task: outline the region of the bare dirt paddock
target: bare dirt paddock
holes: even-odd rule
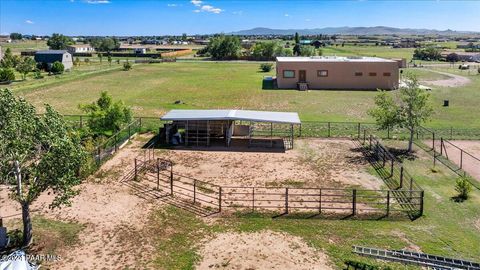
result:
[[[466,140],[452,140],[444,141],[444,146],[441,150],[441,141],[436,139],[435,144],[435,148],[437,152],[441,153],[460,168],[475,178],[480,182],[480,141]],[[431,145],[431,141],[426,141],[426,145]]]
[[[206,151],[199,151],[194,148],[175,150],[163,150],[157,155],[174,163],[174,170],[175,174],[183,175],[214,184],[223,186],[264,187],[273,187],[284,186],[297,187],[336,188],[357,186],[366,189],[381,189],[383,183],[382,180],[369,174],[366,169],[370,166],[353,141],[346,139],[304,139],[295,141],[295,148],[284,152],[272,152],[267,149],[263,152],[259,149],[250,152],[246,149],[232,148],[226,151]]]

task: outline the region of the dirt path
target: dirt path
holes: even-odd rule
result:
[[[470,83],[470,79],[466,77],[450,73],[443,72],[430,69],[423,69],[425,70],[436,73],[444,75],[449,77],[449,79],[433,80],[429,80],[421,81],[424,83],[430,85],[444,87],[458,87],[466,85]]]
[[[316,269],[329,270],[333,269],[327,255],[308,246],[301,238],[282,233],[267,231],[252,233],[235,233],[231,232],[219,234],[212,239],[206,240],[203,247],[200,252],[202,259],[197,266],[198,270],[213,269],[247,269],[251,270],[260,269],[288,269],[297,270]]]

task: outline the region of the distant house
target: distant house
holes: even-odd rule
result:
[[[134,53],[137,54],[146,54],[147,50],[146,48],[134,48]]]
[[[11,39],[9,35],[0,35],[0,42],[7,43],[11,43],[12,40]]]
[[[70,54],[81,53],[91,53],[95,51],[93,47],[91,45],[87,44],[73,44],[75,45],[71,45],[67,46],[67,50]]]
[[[66,70],[71,69],[73,65],[72,56],[70,53],[65,50],[46,50],[42,51],[37,51],[34,58],[37,63],[42,63],[40,64],[44,65],[48,70],[54,62],[60,62],[64,65],[65,69]]]
[[[276,80],[278,88],[283,89],[293,89],[297,88],[301,90],[314,89],[341,89],[345,90],[356,89],[380,89],[389,90],[398,88],[399,84],[399,68],[400,64],[398,61],[373,57],[353,57],[318,56],[314,57],[277,57],[276,66]]]

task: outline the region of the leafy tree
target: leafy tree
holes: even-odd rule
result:
[[[115,49],[119,49],[120,43],[116,38],[105,37],[107,38],[96,38],[90,39],[90,43],[92,47],[93,47],[98,51],[109,52]]]
[[[16,67],[21,60],[19,56],[13,54],[10,48],[6,48],[5,52],[1,61],[0,62],[0,67],[5,68],[16,68]]]
[[[188,34],[184,33],[183,32],[181,40],[184,41],[188,40],[187,39],[187,35]]]
[[[27,57],[23,59],[23,61],[18,64],[16,68],[17,71],[22,74],[23,80],[25,80],[28,73],[34,71],[36,67],[36,63],[35,60],[30,57]]]
[[[468,178],[466,177],[461,177],[456,180],[455,189],[458,193],[457,197],[455,198],[459,201],[462,201],[467,200],[472,189],[472,185],[470,183]]]
[[[51,48],[49,49],[59,50],[63,50],[67,49],[67,46],[75,43],[71,38],[63,35],[62,34],[54,33],[47,42],[47,45]]]
[[[11,39],[14,40],[21,40],[22,38],[22,34],[20,33],[11,33],[10,36]]]
[[[295,34],[294,40],[296,45],[297,44],[300,44],[300,37],[297,31]]]
[[[40,79],[44,78],[44,77],[41,72],[40,69],[35,69],[34,78],[36,79]]]
[[[441,54],[439,49],[434,47],[428,47],[426,48],[419,48],[415,49],[413,57],[414,59],[430,61],[439,60],[441,59]]]
[[[84,61],[86,64],[89,64],[90,60],[89,58],[85,58]]]
[[[299,55],[302,56],[314,56],[316,53],[315,48],[311,46],[300,46],[300,48]]]
[[[220,60],[229,60],[238,58],[241,48],[240,39],[235,36],[229,36],[221,35],[212,38],[209,43],[206,49],[213,59]]]
[[[299,44],[295,44],[293,48],[293,54],[297,56],[299,56],[301,53],[301,45]]]
[[[271,63],[263,63],[260,65],[260,69],[264,72],[268,72],[272,70],[273,64]]]
[[[79,136],[69,127],[61,116],[50,106],[46,104],[46,113],[42,116],[37,116],[35,107],[23,99],[15,97],[9,89],[0,90],[0,157],[0,177],[12,185],[12,197],[20,203],[22,211],[23,229],[23,245],[28,246],[32,239],[32,225],[30,217],[30,206],[44,191],[52,192],[55,196],[49,207],[54,208],[70,204],[70,199],[79,193],[73,188],[82,182],[76,175],[82,165],[86,155],[82,148]]]
[[[451,53],[447,55],[446,60],[448,62],[458,62],[460,59],[458,55],[458,54],[455,53]]]
[[[112,58],[109,54],[107,58],[107,59],[110,66],[111,66],[112,62]]]
[[[13,69],[9,68],[0,68],[0,82],[10,82],[15,80],[15,73]]]
[[[98,55],[100,62],[101,64],[103,61],[103,56],[100,52]]]
[[[123,66],[123,70],[126,71],[130,70],[132,68],[132,64],[127,60],[128,61],[124,62]]]
[[[55,74],[62,74],[64,71],[64,66],[61,62],[57,61],[53,63],[51,67],[50,71]]]
[[[76,66],[80,66],[80,61],[79,57],[76,57],[73,64]]]
[[[277,50],[276,52],[277,47],[279,47],[277,43],[273,41],[270,41],[266,42],[260,42],[256,43],[252,49],[252,55],[254,59],[259,60],[272,60],[274,59],[276,55]]]
[[[100,98],[96,102],[85,105],[80,105],[81,110],[88,114],[89,117],[88,124],[89,129],[96,135],[110,135],[117,131],[119,131],[123,125],[131,122],[132,118],[132,112],[130,108],[125,105],[122,101],[118,101],[114,102],[111,96],[105,91],[103,91]]]
[[[411,152],[413,148],[413,142],[415,131],[420,125],[429,120],[433,110],[429,103],[429,99],[430,95],[425,90],[420,88],[416,77],[412,74],[406,74],[405,86],[400,87],[399,95],[396,99],[391,96],[387,96],[386,92],[381,92],[375,99],[376,108],[373,109],[368,112],[376,121],[380,129],[385,129],[396,126],[409,129],[410,134],[408,147],[408,151]]]

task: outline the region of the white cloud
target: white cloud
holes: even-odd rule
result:
[[[176,7],[179,5],[175,4],[167,4],[168,7]]]
[[[193,10],[193,12],[198,13],[202,11],[200,10],[196,9],[198,10]]]
[[[210,5],[204,5],[199,9],[202,11],[209,12],[217,14],[221,13],[223,10],[219,8],[214,7]]]
[[[111,3],[110,0],[87,0],[86,3],[91,4],[107,4]]]
[[[291,15],[287,14],[284,14],[285,17],[289,17]]]
[[[34,24],[34,22],[30,20],[26,20],[25,23],[30,24]]]
[[[200,6],[202,3],[202,1],[200,0],[191,0],[191,3],[196,6]]]

